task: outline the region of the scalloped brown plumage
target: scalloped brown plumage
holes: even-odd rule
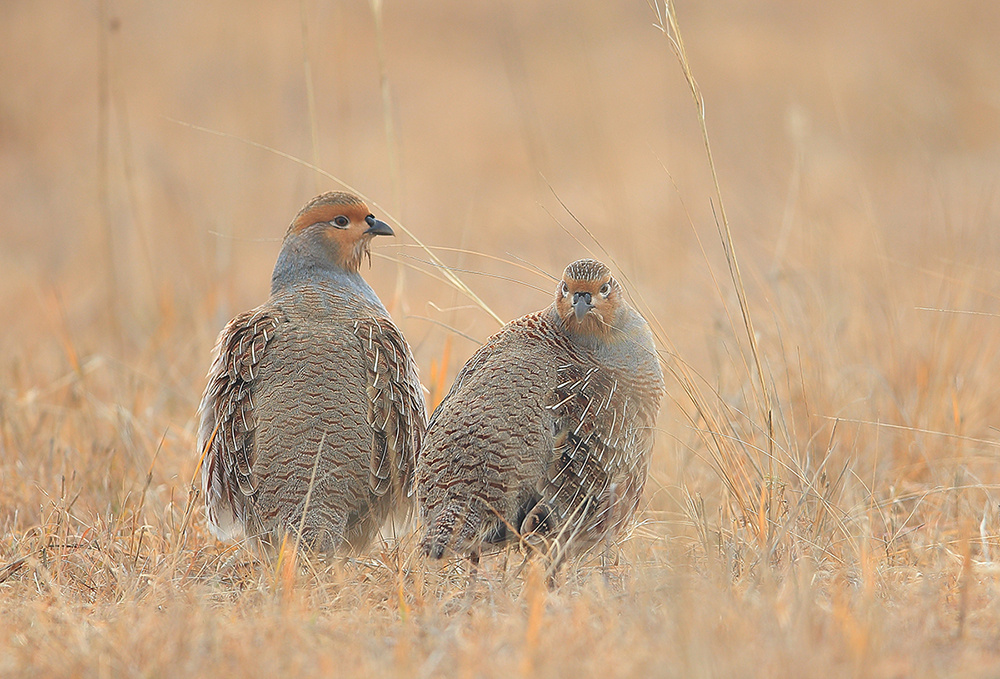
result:
[[[392,512],[410,509],[415,458],[427,422],[423,394],[409,346],[358,269],[375,235],[393,235],[390,226],[373,218],[364,202],[351,194],[334,191],[317,197],[302,208],[287,231],[272,277],[271,295],[266,303],[233,319],[220,334],[200,409],[199,448],[204,454],[202,476],[209,526],[219,539],[257,538],[272,545],[286,531],[296,534],[301,524],[304,543],[317,550],[334,551],[364,548]]]
[[[450,552],[475,556],[487,545],[498,546],[522,539],[547,554],[554,568],[569,555],[579,554],[618,534],[636,512],[647,474],[655,424],[665,385],[649,325],[625,300],[621,288],[604,263],[582,259],[567,266],[551,306],[508,323],[470,358],[430,421],[418,459],[416,482],[420,515],[426,529],[421,543],[424,553],[437,559]]]

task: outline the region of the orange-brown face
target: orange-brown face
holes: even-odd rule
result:
[[[370,241],[375,235],[393,235],[393,231],[386,223],[376,219],[370,212],[366,204],[354,195],[342,192],[331,192],[314,198],[301,210],[291,224],[286,238],[302,234],[308,230],[317,228],[322,229],[323,237],[329,239],[336,247],[332,250],[338,254],[338,264],[348,270],[357,270],[364,255],[368,254]]]
[[[614,327],[621,291],[619,286],[606,266],[594,260],[580,260],[568,266],[556,291],[556,309],[567,328],[575,332],[583,332],[601,334],[609,332]]]

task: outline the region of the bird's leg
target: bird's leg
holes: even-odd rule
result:
[[[614,528],[616,519],[615,515],[617,487],[617,483],[612,483],[609,489],[608,510],[609,519],[603,535],[603,550],[601,558],[601,562],[602,574],[605,587],[610,585],[609,568],[612,532]]]
[[[478,572],[481,550],[477,545],[469,555],[470,566],[465,595],[467,601],[471,601],[478,578]]]
[[[481,553],[480,547],[476,547],[469,555],[470,566],[469,575],[469,579],[470,583],[474,582],[477,579]]]
[[[549,566],[546,570],[547,575],[546,580],[547,588],[551,591],[558,589],[559,583],[559,573],[564,559],[557,557]]]
[[[551,591],[555,591],[558,587],[560,583],[559,573],[566,559],[566,547],[558,536],[550,543],[550,548],[544,558],[547,563],[545,570],[547,587]]]

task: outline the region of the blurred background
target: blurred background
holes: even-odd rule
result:
[[[675,5],[690,66],[700,88],[723,204],[716,195],[696,106],[679,61],[648,0],[565,0],[48,2],[12,0],[0,8],[0,675],[158,675],[329,676],[347,667],[367,676],[487,675],[855,677],[995,675],[1000,562],[1000,430],[1000,5],[993,0],[680,1]],[[471,607],[463,563],[427,568],[407,534],[349,563],[279,569],[207,534],[196,489],[195,415],[217,333],[233,315],[264,302],[281,237],[298,209],[315,194],[339,187],[310,163],[368,195],[377,217],[397,220],[459,275],[501,320],[548,305],[557,277],[568,262],[590,254],[612,264],[657,333],[668,381],[639,524],[600,576],[587,560],[568,569],[566,586],[547,593],[537,572],[514,570],[518,556],[484,559],[484,590]],[[399,228],[395,239],[378,239],[367,277],[409,339],[433,404],[498,321],[442,280],[442,270]],[[716,222],[724,204],[746,294],[742,307]]]
[[[741,409],[758,387],[716,224],[711,172],[690,91],[651,4],[635,2],[197,2],[139,3],[106,0],[84,3],[6,2],[0,11],[0,334],[3,446],[31,465],[3,467],[9,496],[2,507],[8,527],[33,520],[24,514],[71,472],[94,475],[81,503],[100,509],[124,495],[162,447],[153,487],[165,496],[194,470],[193,421],[216,333],[231,316],[264,301],[281,236],[300,205],[338,184],[303,165],[312,163],[358,189],[428,245],[438,253],[504,321],[548,304],[555,284],[532,269],[554,275],[582,255],[615,261],[636,301],[661,329],[664,347],[724,402]],[[1000,11],[993,2],[746,2],[724,0],[676,5],[691,66],[702,90],[712,149],[767,377],[781,411],[780,436],[787,449],[826,446],[833,417],[909,426],[908,438],[862,425],[840,430],[846,457],[866,443],[873,467],[895,475],[917,462],[926,481],[936,473],[916,429],[995,439],[1000,233],[1000,101]],[[499,326],[449,285],[403,234],[376,242],[376,258],[366,276],[407,334],[429,388],[444,389],[476,345],[453,330],[481,341]],[[660,486],[713,492],[692,402],[672,383],[653,470]],[[672,506],[653,492],[650,506]]]

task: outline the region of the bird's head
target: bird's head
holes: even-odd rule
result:
[[[363,257],[370,256],[370,242],[375,235],[395,235],[388,224],[375,218],[362,200],[353,194],[344,192],[328,192],[313,199],[302,208],[292,222],[285,237],[283,248],[293,244],[319,250],[313,253],[350,272],[358,272]]]
[[[563,277],[556,290],[556,310],[567,330],[575,334],[598,336],[607,336],[615,326],[621,305],[621,288],[606,265],[593,259],[583,259],[572,263],[565,269]]]

